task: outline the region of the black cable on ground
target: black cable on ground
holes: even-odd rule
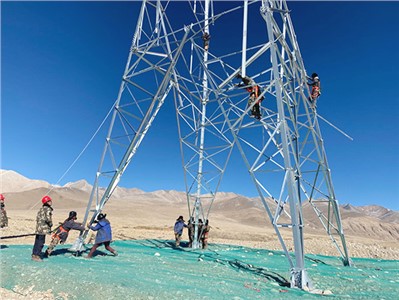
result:
[[[30,234],[24,234],[20,235],[6,236],[1,236],[0,239],[6,239],[17,238],[21,237],[32,236],[37,235],[34,233]]]

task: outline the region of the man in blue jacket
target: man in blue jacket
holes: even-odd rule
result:
[[[180,245],[181,238],[183,231],[184,227],[188,227],[187,226],[184,222],[183,216],[179,216],[179,217],[176,221],[175,225],[174,226],[174,230],[176,245],[176,247],[179,247]]]
[[[93,246],[88,255],[87,258],[91,258],[93,254],[99,246],[103,245],[104,243],[105,249],[109,251],[115,256],[119,255],[118,254],[111,246],[110,248],[110,243],[112,239],[112,233],[111,226],[109,220],[106,219],[106,214],[100,213],[97,217],[97,224],[94,226],[88,226],[91,230],[96,231],[97,231],[97,233],[94,246]]]

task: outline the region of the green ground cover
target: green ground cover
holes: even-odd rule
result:
[[[399,261],[368,259],[353,259],[355,267],[344,267],[337,257],[314,255],[306,255],[306,267],[316,289],[332,291],[332,295],[322,296],[287,287],[289,276],[289,266],[282,252],[226,245],[210,244],[209,250],[193,250],[186,248],[173,248],[173,241],[159,240],[136,240],[132,241],[116,241],[111,245],[119,251],[119,256],[115,257],[106,254],[103,248],[91,259],[76,257],[67,250],[67,245],[59,246],[50,258],[41,263],[31,261],[32,245],[3,245],[0,252],[1,262],[1,287],[9,290],[30,289],[37,291],[46,291],[51,289],[54,295],[68,295],[68,299],[255,299],[313,299],[324,297],[339,299],[397,299],[399,290]]]

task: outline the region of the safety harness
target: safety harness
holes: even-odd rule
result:
[[[260,89],[259,85],[254,85],[256,86],[246,88],[247,90],[250,94],[250,95],[254,94],[254,99],[257,99],[259,100],[257,102],[259,104],[264,100],[264,96],[260,97],[259,99],[258,98],[260,93]]]
[[[319,86],[314,86],[312,87],[311,96],[314,101],[317,97],[319,97],[321,93],[320,88]]]
[[[70,232],[61,226],[63,225],[60,225],[56,232],[55,231],[52,235],[52,238],[56,238],[61,239],[60,236],[61,234],[65,232],[67,233]]]

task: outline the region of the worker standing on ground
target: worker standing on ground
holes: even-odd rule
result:
[[[311,77],[306,77],[312,82],[308,82],[307,84],[312,87],[311,94],[311,95],[309,98],[313,105],[316,105],[316,102],[318,98],[321,94],[321,87],[320,80],[317,73],[313,73]]]
[[[184,227],[188,227],[187,226],[184,222],[185,222],[183,216],[179,216],[175,223],[174,228],[175,239],[175,243],[176,247],[179,247],[180,245],[181,238],[183,231]]]
[[[87,224],[87,227],[92,230],[97,232],[95,242],[88,255],[87,258],[92,258],[93,255],[96,250],[99,246],[104,245],[106,249],[107,250],[111,252],[114,256],[118,255],[117,251],[110,246],[110,245],[112,238],[112,231],[110,221],[106,218],[106,214],[100,213],[97,217],[97,224],[94,226],[90,226],[90,224]]]
[[[202,247],[203,249],[207,249],[208,245],[208,240],[210,228],[209,222],[208,218],[205,222],[205,225],[203,226],[201,239],[202,243]]]
[[[7,213],[6,213],[4,201],[5,201],[5,196],[2,194],[0,194],[0,207],[1,212],[0,217],[0,228],[8,227],[8,220]]]
[[[50,244],[45,252],[45,257],[46,257],[50,256],[54,249],[58,244],[59,243],[64,244],[68,237],[69,232],[71,229],[76,230],[80,230],[78,231],[82,232],[86,229],[85,228],[81,223],[76,222],[77,217],[77,213],[75,211],[71,211],[68,218],[62,223],[52,235],[52,239]]]
[[[42,198],[42,206],[37,214],[36,221],[36,231],[35,242],[33,247],[32,256],[32,260],[37,261],[42,261],[41,255],[42,251],[45,241],[46,234],[50,234],[52,225],[53,225],[52,220],[52,210],[53,212],[52,203],[52,199],[47,195]]]
[[[202,237],[204,224],[201,218],[200,220],[199,218],[198,223],[198,235],[197,240],[200,248],[202,248]]]
[[[194,239],[194,229],[195,231],[194,224],[194,219],[195,218],[191,217],[190,218],[187,225],[189,241],[188,247],[192,248],[192,244]]]
[[[264,96],[260,96],[261,92],[259,85],[257,85],[253,79],[248,76],[244,76],[243,78],[239,72],[236,76],[237,79],[241,79],[243,82],[235,86],[244,87],[250,94],[249,100],[248,102],[248,106],[252,106],[251,111],[251,116],[255,117],[257,119],[261,119],[260,107],[260,103],[264,100]]]

